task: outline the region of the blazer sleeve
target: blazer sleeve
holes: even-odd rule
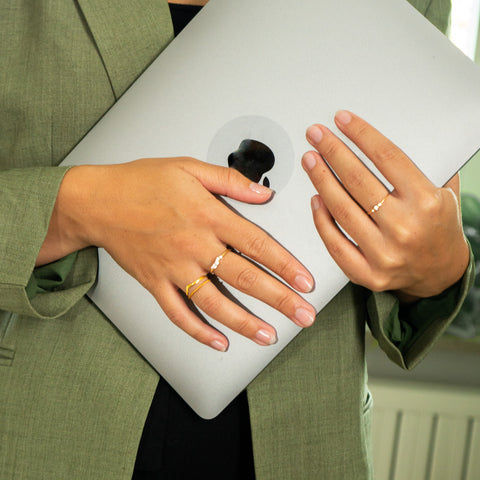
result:
[[[2,110],[0,144],[0,310],[41,318],[54,318],[63,314],[82,298],[95,281],[97,269],[97,248],[88,248],[43,268],[34,269],[35,261],[46,234],[59,187],[67,168],[56,166],[124,91],[165,47],[171,40],[173,33],[167,0],[122,0],[110,1],[80,0],[76,2],[62,1],[50,2],[48,7],[42,2],[30,2],[28,6],[12,4],[7,15],[0,16],[0,38],[2,42],[1,71],[0,97]]]
[[[49,279],[50,286],[46,288],[35,288],[45,282],[41,275],[36,279],[35,262],[46,234],[60,184],[68,167],[34,167],[30,168],[5,170],[0,172],[0,293],[0,309],[40,318],[54,318],[66,312],[85,294],[95,281],[97,269],[97,251],[94,247],[86,249],[50,265],[53,276]],[[55,275],[63,271],[63,275],[60,281],[55,282]]]
[[[368,323],[370,330],[382,349],[392,361],[405,369],[412,369],[424,358],[438,339],[442,335],[459,312],[462,306],[467,294],[475,279],[475,267],[473,254],[470,248],[470,260],[466,271],[461,280],[441,294],[435,297],[423,299],[409,306],[401,306],[397,298],[389,292],[371,293],[367,301]]]
[[[415,8],[443,33],[447,33],[450,23],[451,0],[407,0]]]

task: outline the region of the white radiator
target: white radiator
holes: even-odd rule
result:
[[[370,379],[369,386],[373,399],[372,440],[375,476],[375,480],[480,480],[480,389],[463,389],[455,387],[393,381],[383,381]]]

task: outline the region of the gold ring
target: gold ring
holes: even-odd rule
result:
[[[378,203],[372,207],[370,211],[369,210],[368,215],[372,215],[373,213],[377,212],[384,203],[386,199],[390,194],[391,193],[387,193],[383,199]]]
[[[218,266],[219,266],[220,262],[226,254],[230,252],[230,250],[228,247],[227,249],[223,251],[220,255],[216,257],[215,261],[213,263],[210,268],[210,272],[212,275]]]
[[[203,275],[193,282],[187,285],[185,289],[185,292],[189,300],[192,296],[196,292],[210,280],[206,275]],[[193,287],[196,287],[191,291],[189,290]]]

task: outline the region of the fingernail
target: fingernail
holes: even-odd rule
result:
[[[316,195],[312,197],[311,202],[311,206],[313,211],[315,211],[319,209],[321,205],[321,203],[320,199],[318,195]]]
[[[317,162],[315,155],[311,152],[308,152],[304,154],[303,158],[303,162],[304,168],[308,171],[312,170],[315,166]]]
[[[251,182],[249,186],[250,190],[254,191],[255,193],[264,195],[267,194],[272,194],[273,192],[273,190],[263,185],[253,182]]]
[[[315,319],[315,314],[314,314],[308,309],[301,307],[296,309],[295,316],[295,320],[303,327],[308,327],[312,325]]]
[[[311,291],[313,287],[313,283],[309,278],[304,275],[301,274],[296,276],[294,280],[294,284],[297,289],[302,291],[305,292],[309,292]]]
[[[336,121],[343,125],[346,125],[351,122],[352,118],[351,114],[348,112],[343,110],[336,112],[335,117]]]
[[[263,329],[261,329],[256,332],[255,338],[262,343],[267,345],[271,345],[277,343],[277,338],[276,334]]]
[[[323,137],[323,133],[321,129],[316,125],[311,125],[307,130],[307,138],[310,142],[315,144],[319,143],[322,139]]]
[[[210,346],[216,350],[223,352],[226,352],[228,348],[228,345],[218,340],[213,340],[210,344]]]

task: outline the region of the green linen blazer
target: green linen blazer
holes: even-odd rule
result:
[[[59,185],[66,170],[56,166],[81,138],[172,39],[172,28],[166,0],[37,0],[33,2],[2,1],[0,20],[0,206],[0,478],[18,480],[67,479],[130,480],[139,440],[159,376],[85,296],[95,279],[97,264],[96,249],[89,248],[45,268],[34,270],[34,263],[46,233]],[[436,298],[421,311],[400,315],[397,300],[388,293],[372,293],[350,283],[318,316],[315,325],[302,333],[248,388],[256,473],[258,479],[364,479],[372,477],[369,444],[369,399],[364,353],[364,334],[366,321],[389,357],[403,368],[411,368],[423,357],[457,312],[472,278],[472,263],[459,287],[455,303]],[[415,0],[414,5],[442,30],[446,30],[450,2],[443,0]]]

